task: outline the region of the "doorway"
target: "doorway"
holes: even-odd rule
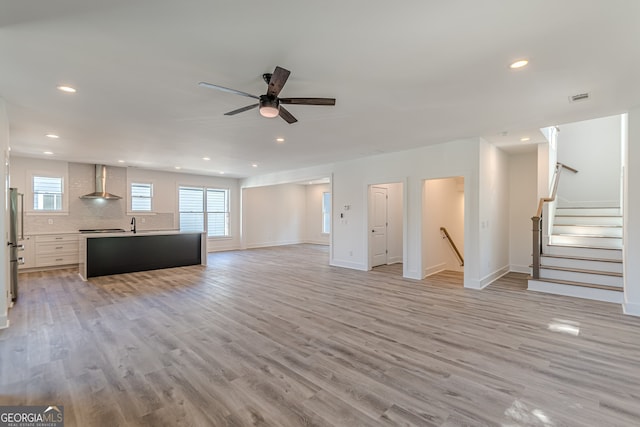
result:
[[[403,262],[403,183],[387,183],[370,185],[368,193],[368,205],[369,217],[368,221],[369,243],[369,267],[372,268],[385,265],[398,264]]]
[[[423,188],[422,223],[422,235],[423,277],[446,271],[458,272],[461,276],[464,272],[464,177],[450,177],[446,178],[424,180]]]

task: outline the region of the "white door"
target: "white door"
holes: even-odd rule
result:
[[[370,230],[371,236],[370,240],[371,254],[371,267],[387,264],[387,200],[388,202],[387,188],[381,187],[371,186],[369,199],[370,207]]]

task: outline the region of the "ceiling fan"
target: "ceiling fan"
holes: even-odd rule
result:
[[[279,98],[278,95],[285,84],[290,74],[289,70],[276,66],[274,73],[266,73],[262,76],[268,86],[267,94],[257,96],[241,91],[220,86],[205,82],[197,83],[201,86],[215,89],[251,98],[258,99],[258,103],[243,107],[224,114],[230,116],[259,107],[259,111],[262,116],[270,118],[277,117],[278,115],[290,124],[297,122],[297,119],[286,109],[281,104],[314,105],[326,105],[330,106],[335,105],[335,98]]]

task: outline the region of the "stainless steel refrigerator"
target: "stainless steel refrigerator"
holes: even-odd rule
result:
[[[10,257],[10,293],[12,301],[16,302],[18,295],[18,265],[23,263],[23,258],[18,256],[19,251],[23,250],[25,248],[21,242],[25,236],[18,234],[19,217],[23,212],[23,206],[18,207],[19,202],[23,204],[23,195],[19,193],[17,189],[13,188],[10,188],[9,196],[10,202],[10,213],[9,236],[9,240],[8,244]],[[22,225],[22,221],[20,221],[20,225]]]

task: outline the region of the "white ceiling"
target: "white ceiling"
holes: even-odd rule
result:
[[[640,103],[640,1],[634,0],[447,0],[408,0],[394,3],[376,0],[326,1],[105,0],[0,1],[0,96],[7,102],[12,153],[39,158],[45,150],[54,152],[53,158],[79,162],[116,164],[170,170],[179,165],[186,172],[242,177],[438,143],[464,137],[481,136],[502,145],[522,145],[519,137],[531,135],[530,143],[541,142],[540,127],[620,113]],[[290,125],[280,118],[264,119],[254,110],[230,117],[222,113],[253,103],[250,99],[197,86],[201,80],[258,95],[267,92],[260,74],[272,71],[277,64],[292,71],[281,97],[336,97],[336,106],[287,106],[300,122]],[[530,59],[528,68],[512,71],[507,64],[520,58]],[[567,96],[590,91],[590,101],[571,104]],[[65,83],[78,88],[75,95],[60,93],[55,86]],[[61,135],[57,141],[44,137],[49,132]],[[276,144],[275,137],[285,137],[286,143]]]

